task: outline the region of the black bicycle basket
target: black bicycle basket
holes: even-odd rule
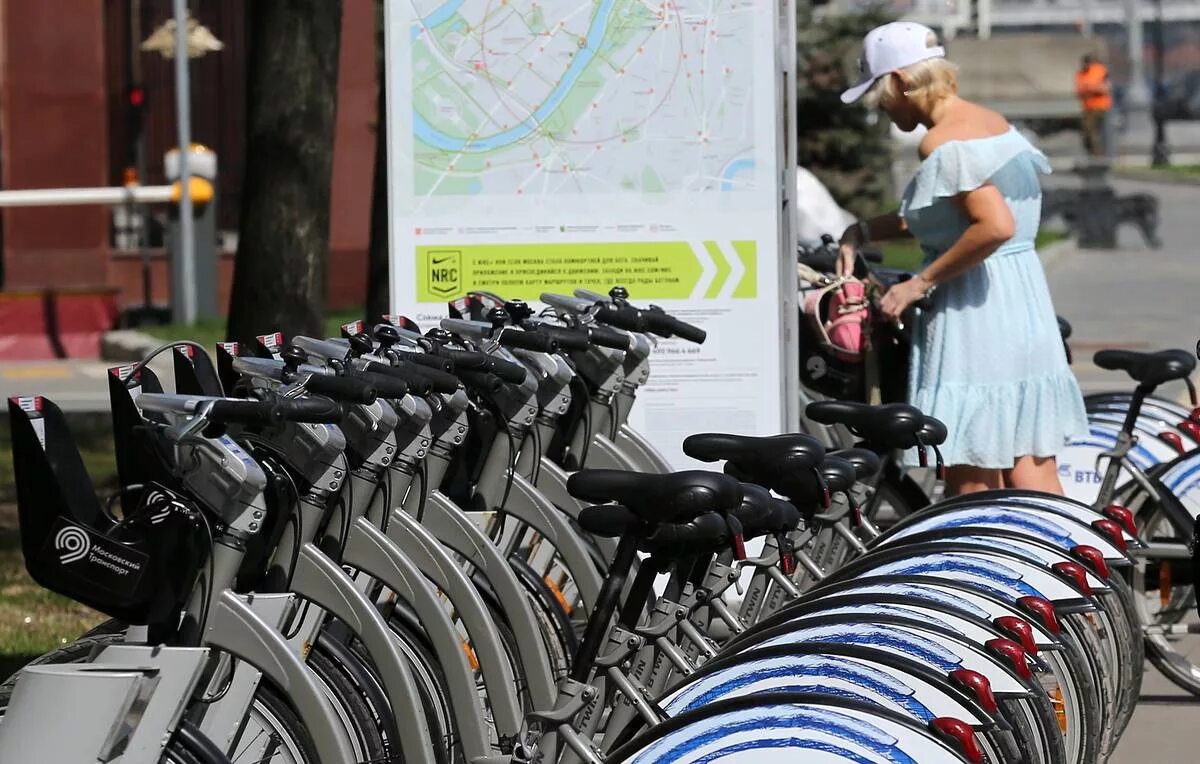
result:
[[[208,553],[207,539],[189,502],[166,487],[142,491],[142,502],[119,520],[110,516],[100,503],[61,410],[45,397],[11,398],[8,402],[21,538],[27,571],[39,585],[127,623],[155,625],[177,619]]]
[[[850,362],[841,359],[827,346],[809,318],[801,309],[799,317],[799,358],[801,383],[806,388],[828,397],[843,400],[863,401],[866,395],[866,379],[865,366],[862,361]]]
[[[870,329],[871,355],[862,361],[850,362],[841,359],[826,345],[808,317],[801,312],[799,324],[799,359],[801,384],[806,388],[830,398],[852,401],[867,401],[867,363],[875,363],[881,403],[907,402],[907,377],[911,343],[908,333],[882,322],[876,322]]]

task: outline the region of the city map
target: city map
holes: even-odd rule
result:
[[[516,195],[735,192],[754,189],[754,129],[753,68],[755,0],[416,0],[411,36],[414,161],[414,194],[419,197],[488,194]]]

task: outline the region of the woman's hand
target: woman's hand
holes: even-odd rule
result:
[[[858,249],[867,243],[864,239],[863,232],[864,227],[861,222],[857,222],[845,230],[840,239],[840,253],[836,265],[836,271],[839,276],[853,275]]]
[[[893,285],[880,299],[878,304],[881,312],[887,317],[895,321],[899,320],[904,311],[917,301],[925,297],[932,285],[921,276],[917,275],[908,280]]]

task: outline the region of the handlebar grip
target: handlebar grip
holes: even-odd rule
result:
[[[427,395],[434,392],[441,393],[453,393],[458,390],[459,381],[456,376],[436,369],[402,363],[397,366],[372,361],[366,363],[364,367],[365,371],[403,380],[409,386],[409,392],[416,395]]]
[[[271,424],[282,420],[281,409],[277,407],[275,402],[252,399],[239,400],[225,399],[213,402],[208,415],[210,421],[220,423]]]
[[[342,410],[336,401],[326,397],[315,396],[298,399],[285,399],[277,402],[277,407],[283,420],[288,421],[318,424],[322,423],[335,424],[342,420]]]
[[[452,362],[456,371],[464,370],[469,371],[478,371],[486,369],[488,365],[489,355],[476,351],[465,351],[461,350],[445,349],[446,358]]]
[[[506,328],[501,331],[497,339],[501,346],[509,347],[544,353],[558,353],[559,345],[555,338],[546,333],[521,331]]]
[[[527,371],[524,366],[493,357],[489,357],[489,362],[487,371],[504,381],[513,384],[521,384],[526,380]]]
[[[686,340],[699,344],[706,340],[706,333],[699,328],[682,321],[658,309],[641,311],[641,317],[645,330],[666,337],[678,336]]]
[[[557,343],[559,350],[586,350],[589,345],[589,333],[585,330],[575,330],[551,326],[542,325],[537,327],[536,333],[543,333],[552,338]]]
[[[593,343],[599,346],[620,350],[627,350],[629,347],[629,336],[618,331],[601,325],[593,325],[588,327],[588,339]]]
[[[398,356],[403,360],[411,362],[418,365],[449,373],[453,373],[455,368],[453,360],[449,358],[426,353],[414,352],[404,352]]]
[[[706,339],[707,335],[705,331],[693,325],[678,319],[668,314],[653,311],[648,314],[655,317],[652,321],[661,322],[668,334],[672,334],[695,344],[702,344]]]
[[[616,308],[610,305],[601,305],[595,315],[596,319],[608,325],[629,331],[636,332],[644,331],[638,310],[628,308]]]
[[[460,371],[459,376],[465,385],[477,391],[485,393],[495,393],[503,389],[504,381],[496,375],[488,372],[476,371]]]
[[[339,401],[366,404],[373,403],[377,397],[377,393],[374,387],[367,382],[359,379],[320,374],[314,374],[309,376],[304,385],[309,392],[320,395],[324,395]]]
[[[375,388],[378,398],[397,399],[405,397],[409,392],[409,387],[405,380],[398,377],[365,371],[363,372],[355,372],[354,378],[360,379]]]

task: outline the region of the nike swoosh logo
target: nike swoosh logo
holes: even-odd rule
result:
[[[447,257],[438,258],[436,257],[432,258],[432,263],[436,265],[447,261],[453,259],[453,256],[445,256]]]

